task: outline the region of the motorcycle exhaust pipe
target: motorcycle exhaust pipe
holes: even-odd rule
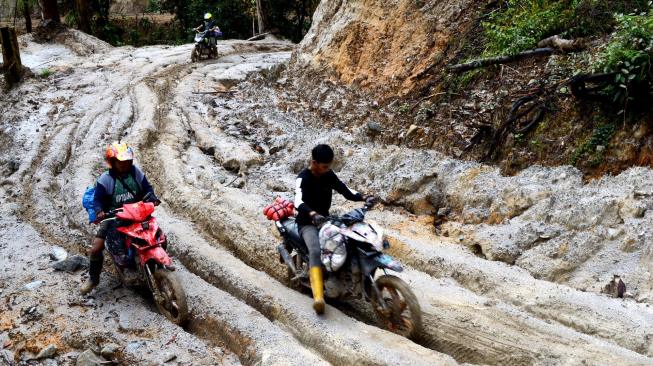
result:
[[[285,263],[291,270],[295,276],[297,275],[297,271],[288,251],[286,248],[284,242],[277,247],[277,248],[282,258]]]

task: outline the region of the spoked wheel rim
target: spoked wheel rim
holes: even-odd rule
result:
[[[376,282],[381,295],[380,299],[376,296],[373,297],[373,304],[374,310],[377,315],[380,325],[391,332],[410,338],[416,337],[421,330],[421,310],[415,296],[405,283],[395,276],[382,276]],[[385,303],[385,308],[381,305]]]

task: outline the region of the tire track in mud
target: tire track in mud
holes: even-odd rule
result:
[[[105,136],[99,144],[97,139],[88,139],[89,135],[101,135],[101,131],[109,126],[116,127],[118,132],[109,134],[115,136],[128,136],[138,118],[135,91],[142,83],[138,82],[110,92],[105,101],[107,108],[97,108],[92,115],[81,115],[87,123],[79,123],[64,130],[61,128],[43,132],[43,138],[36,144],[37,156],[44,159],[33,159],[23,175],[25,181],[43,182],[43,185],[29,184],[19,200],[24,209],[22,216],[49,242],[56,243],[73,252],[80,252],[81,247],[72,243],[85,241],[89,230],[76,226],[71,232],[70,225],[57,228],[52,220],[56,218],[54,207],[62,208],[58,218],[74,223],[85,216],[76,210],[78,201],[68,206],[66,211],[60,203],[63,198],[72,197],[77,198],[83,189],[78,187],[72,194],[67,195],[59,190],[48,189],[47,185],[58,181],[60,173],[71,175],[82,169],[82,179],[92,178],[92,162],[99,159],[87,156],[71,160],[69,151],[75,147],[79,150],[93,152],[97,151],[97,146],[112,140],[111,136]],[[296,343],[292,337],[252,309],[229,295],[219,292],[211,293],[223,300],[218,302],[213,298],[207,298],[205,294],[211,294],[210,285],[190,275],[184,275],[182,270],[182,277],[192,282],[186,282],[190,297],[206,306],[195,306],[188,328],[191,332],[220,347],[227,345],[239,356],[244,364],[276,364],[280,365],[305,364],[326,364],[323,360]],[[109,118],[99,122],[97,117],[103,114],[110,114],[119,104],[126,104],[128,111],[123,119]],[[152,131],[146,128],[138,132],[138,139],[147,140]],[[181,72],[187,69],[188,65],[179,65],[166,71],[170,76],[170,71]],[[92,140],[85,149],[74,145],[80,141]],[[66,181],[60,186],[72,189],[76,182]],[[111,96],[122,97],[117,104],[112,105]],[[226,311],[212,310],[226,305],[231,307]],[[198,285],[204,283],[204,290],[193,291]],[[221,325],[221,331],[209,328],[217,324]],[[246,322],[239,316],[250,313]],[[112,267],[105,264],[105,270]]]
[[[582,333],[593,336],[650,357],[653,350],[650,328],[640,326],[644,324],[653,324],[653,320],[645,304],[625,303],[621,300],[580,291],[563,285],[535,279],[527,271],[513,267],[509,267],[503,263],[484,260],[470,254],[466,256],[454,254],[456,250],[447,251],[446,246],[440,245],[439,250],[429,250],[430,244],[426,242],[409,238],[394,230],[390,230],[388,235],[392,245],[390,253],[400,258],[403,262],[435,277],[451,277],[466,288],[477,294],[501,300],[514,305],[543,320],[551,320]],[[509,280],[505,278],[505,269],[510,269],[513,275]],[[614,322],[616,316],[620,321]]]
[[[189,229],[174,229],[175,225],[169,222],[165,226],[174,235],[180,236],[179,244],[170,247],[186,266],[193,272],[214,285],[225,290],[255,308],[272,321],[282,323],[296,339],[310,349],[314,349],[326,359],[335,364],[344,365],[354,363],[367,365],[388,364],[430,364],[439,358],[438,364],[455,364],[450,358],[426,350],[401,337],[389,333],[385,336],[381,336],[385,331],[373,327],[365,326],[350,318],[345,317],[347,326],[343,331],[319,322],[319,318],[315,317],[306,297],[280,285],[264,273],[253,270],[256,266],[245,264],[236,258],[229,259],[230,266],[221,265],[217,259],[203,261],[203,256],[216,250],[204,243],[200,251],[194,250],[186,251],[188,242],[197,239],[197,234],[179,234]],[[185,141],[177,142],[175,146],[189,147],[194,141],[191,128],[188,114],[173,108],[177,104],[171,98],[170,82],[165,82],[157,90],[157,95],[161,98],[159,104],[164,106],[157,115],[158,130],[167,132],[158,135],[158,140],[149,140],[148,145],[157,147],[146,152],[150,167],[162,167],[161,156],[168,162],[181,160],[161,151],[161,146],[176,136],[184,136]],[[398,343],[404,345],[391,357],[383,354],[375,339],[391,339],[393,344]],[[301,310],[282,310],[287,296],[291,303],[302,301]],[[249,271],[254,271],[261,278],[257,281],[243,282],[243,275]],[[161,185],[161,177],[167,174],[160,169],[152,180]],[[224,252],[212,257],[224,260],[232,254]],[[284,296],[262,289],[270,287],[277,288]],[[373,328],[375,333],[380,333],[372,339],[366,335]],[[179,128],[171,129],[170,124],[176,120]],[[183,214],[187,221],[196,221]],[[166,193],[163,200],[172,194]],[[262,280],[265,286],[259,287]],[[332,312],[339,312],[333,308]]]
[[[645,359],[627,351],[584,335],[552,325],[503,304],[490,306],[490,315],[479,317],[477,309],[462,311],[444,297],[427,296],[425,300],[441,305],[448,304],[448,316],[433,315],[443,312],[436,306],[425,316],[432,325],[427,331],[426,338],[421,343],[451,355],[461,362],[481,362],[493,364],[531,364],[546,363],[564,356],[567,360],[596,359],[614,359],[630,364],[640,364]],[[217,189],[218,203],[213,199],[197,199],[200,189],[187,182],[184,173],[184,165],[174,163],[184,161],[185,157],[199,153],[189,151],[194,148],[191,133],[180,139],[182,130],[188,130],[188,121],[181,126],[183,118],[189,118],[183,107],[177,105],[178,109],[166,123],[176,122],[178,126],[167,124],[164,129],[170,134],[160,140],[168,142],[169,147],[158,145],[157,150],[152,152],[153,156],[165,156],[171,166],[157,166],[158,177],[162,177],[158,183],[170,193],[166,198],[176,212],[190,221],[196,222],[204,233],[204,237],[212,243],[218,242],[217,249],[223,245],[232,253],[250,267],[261,269],[274,278],[282,280],[284,274],[283,267],[271,265],[275,258],[274,247],[264,233],[271,235],[271,230],[262,227],[259,222],[251,222],[254,216],[247,213],[257,212],[256,206],[262,206],[261,197],[222,187]],[[223,286],[227,279],[197,272],[208,271],[197,268],[196,272],[212,283]],[[582,342],[593,350],[588,353],[579,352],[568,345],[572,339]],[[190,267],[199,256],[181,255],[190,258],[185,261]],[[473,318],[479,323],[468,327],[461,325]],[[419,291],[438,292],[428,286],[420,286]],[[205,159],[203,163],[215,165],[214,159]],[[520,319],[520,326],[516,327],[514,319]],[[528,337],[522,337],[521,332],[528,332]],[[549,350],[549,343],[554,344],[553,350]],[[261,309],[265,305],[251,305]],[[247,244],[246,239],[258,244]],[[176,95],[183,95],[184,91],[180,90]],[[224,219],[236,222],[223,223]],[[233,287],[229,292],[239,291]],[[456,319],[447,323],[446,319]],[[227,219],[229,215],[237,218]],[[451,288],[444,287],[445,292]],[[257,302],[252,299],[244,301]],[[264,314],[270,311],[261,310]],[[212,137],[219,140],[219,136]],[[548,343],[540,339],[547,339]]]

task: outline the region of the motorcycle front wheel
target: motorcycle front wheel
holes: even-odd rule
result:
[[[380,300],[373,292],[372,301],[372,305],[377,316],[380,326],[392,332],[411,339],[415,339],[421,332],[422,328],[422,316],[421,309],[416,297],[408,285],[398,277],[390,275],[382,275],[375,282],[379,290],[381,296]],[[386,304],[384,308],[381,304]]]
[[[165,269],[157,269],[154,273],[154,279],[159,293],[154,296],[157,307],[161,314],[177,325],[181,325],[188,319],[188,310],[185,292],[175,273],[169,271]]]
[[[191,61],[193,62],[197,62],[200,58],[200,54],[199,50],[197,46],[195,46],[192,52],[191,57]]]

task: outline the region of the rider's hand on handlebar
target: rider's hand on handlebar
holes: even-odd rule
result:
[[[369,206],[370,207],[374,206],[377,202],[378,201],[376,197],[372,195],[369,195],[365,197],[365,206]]]
[[[326,217],[323,216],[319,214],[315,213],[312,217],[312,221],[314,225],[318,226],[322,224],[327,221]]]
[[[100,221],[104,219],[106,217],[106,213],[103,211],[101,211],[96,214],[96,221]]]

